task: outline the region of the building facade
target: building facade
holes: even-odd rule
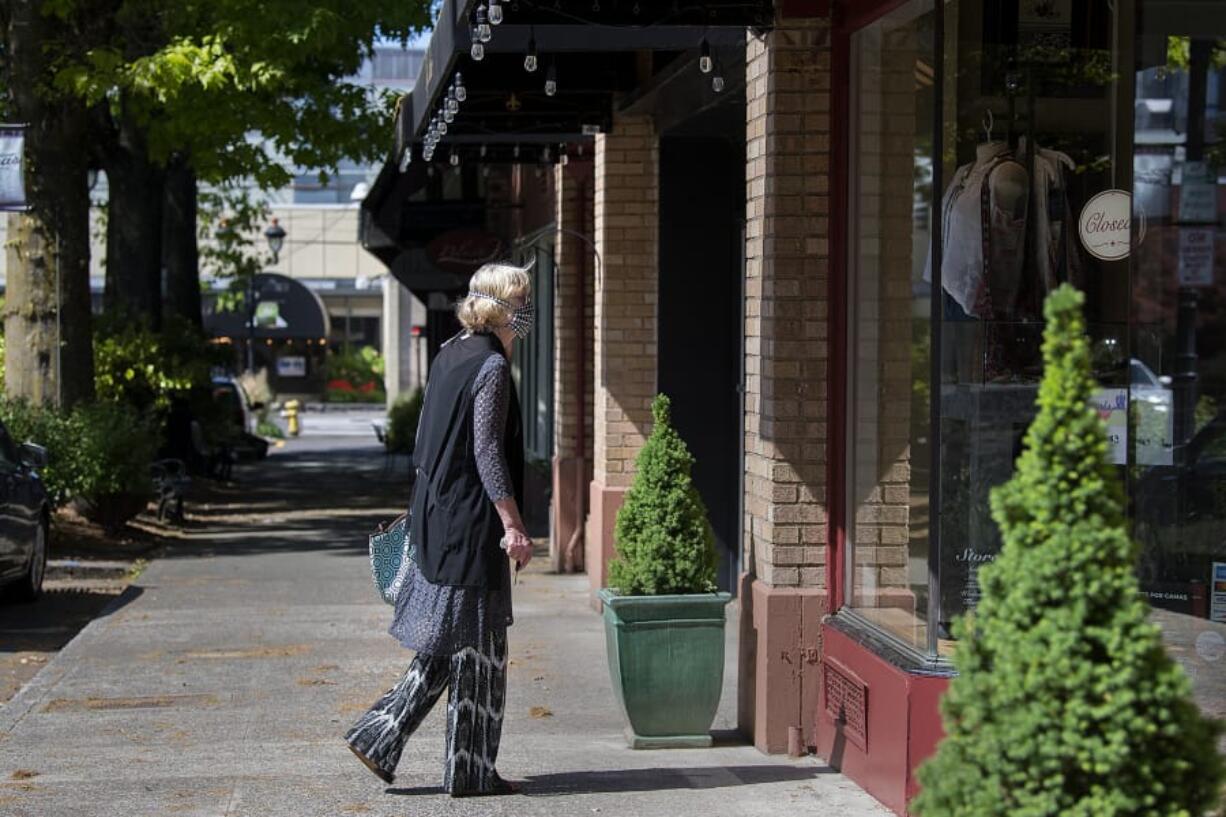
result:
[[[988,514],[988,491],[1011,477],[1041,378],[1042,298],[1065,281],[1083,290],[1098,387],[1094,400],[1107,427],[1140,551],[1139,579],[1172,653],[1190,674],[1199,704],[1212,715],[1226,714],[1226,251],[1220,220],[1226,208],[1226,8],[1219,3],[1149,0],[780,2],[738,16],[727,4],[707,3],[705,25],[677,19],[630,35],[617,9],[558,20],[538,8],[508,19],[473,61],[469,28],[474,3],[445,2],[430,50],[436,80],[416,85],[399,147],[417,164],[438,102],[461,71],[471,99],[521,104],[537,124],[462,111],[432,153],[523,144],[547,131],[569,160],[554,167],[553,310],[553,455],[552,555],[557,569],[587,571],[594,591],[605,584],[616,516],[650,425],[649,400],[659,391],[671,394],[678,429],[696,453],[695,479],[711,513],[721,555],[721,583],[740,604],[738,711],[741,730],[764,752],[814,750],[901,815],[917,789],[914,772],[942,737],[937,701],[953,675],[951,621],[975,609],[978,570],[999,552],[1000,537]],[[556,93],[539,92],[540,76],[521,68],[529,24],[543,60],[555,59]],[[566,95],[566,79],[577,76],[596,99]]]

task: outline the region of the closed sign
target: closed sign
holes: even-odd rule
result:
[[[1083,208],[1079,220],[1079,233],[1082,244],[1091,255],[1101,260],[1112,261],[1126,258],[1130,253],[1132,237],[1131,193],[1121,190],[1106,190],[1092,197]],[[1138,241],[1144,236],[1138,234]]]

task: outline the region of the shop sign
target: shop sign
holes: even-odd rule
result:
[[[306,358],[303,356],[284,356],[276,359],[277,376],[281,377],[306,377]]]
[[[1127,462],[1128,427],[1128,388],[1102,388],[1095,391],[1091,399],[1092,404],[1107,427],[1109,454],[1112,463],[1121,465]]]
[[[1217,223],[1217,195],[1214,174],[1207,163],[1198,161],[1183,163],[1179,200],[1179,221],[1183,223]]]
[[[24,183],[23,160],[24,152],[25,126],[17,125],[0,125],[0,211],[23,211],[28,209]]]
[[[1090,199],[1082,209],[1079,219],[1079,233],[1083,246],[1093,257],[1107,261],[1113,261],[1125,258],[1130,254],[1132,238],[1132,196],[1127,190],[1108,190],[1099,193]],[[1137,238],[1138,242],[1143,239],[1143,228]]]
[[[1184,227],[1179,229],[1178,276],[1180,286],[1193,287],[1208,287],[1213,285],[1213,275],[1215,244],[1215,227]]]
[[[506,249],[504,242],[496,235],[476,229],[457,229],[445,233],[432,241],[426,248],[427,255],[436,267],[448,272],[469,275],[476,271],[481,265],[502,259]]]
[[[1213,562],[1212,570],[1210,619],[1215,622],[1226,623],[1226,562]]]

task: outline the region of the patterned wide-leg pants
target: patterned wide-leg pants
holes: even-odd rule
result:
[[[449,688],[443,789],[452,796],[493,791],[499,779],[495,767],[500,740],[506,688],[507,646],[504,631],[489,634],[480,649],[466,648],[450,656],[417,655],[399,681],[362,716],[346,735],[346,741],[373,764],[390,774],[395,770],[407,740],[417,729],[445,690]]]

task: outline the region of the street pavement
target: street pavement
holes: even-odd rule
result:
[[[710,749],[635,751],[626,748],[608,676],[601,619],[587,605],[587,577],[548,575],[540,558],[526,571],[516,589],[507,714],[499,766],[505,777],[524,782],[523,795],[453,801],[440,793],[444,706],[438,706],[406,749],[394,786],[385,786],[355,760],[340,739],[345,730],[402,672],[411,655],[385,634],[390,610],[377,599],[369,576],[364,534],[379,520],[392,517],[405,502],[405,473],[387,474],[380,450],[349,438],[315,439],[292,440],[260,464],[236,468],[236,484],[219,488],[189,507],[189,525],[102,616],[88,625],[0,711],[0,813],[6,817],[216,815],[247,817],[381,815],[774,815],[786,812],[853,817],[889,814],[852,783],[817,760],[762,755],[735,737],[735,648],[730,639],[725,695],[715,727],[718,745]]]

